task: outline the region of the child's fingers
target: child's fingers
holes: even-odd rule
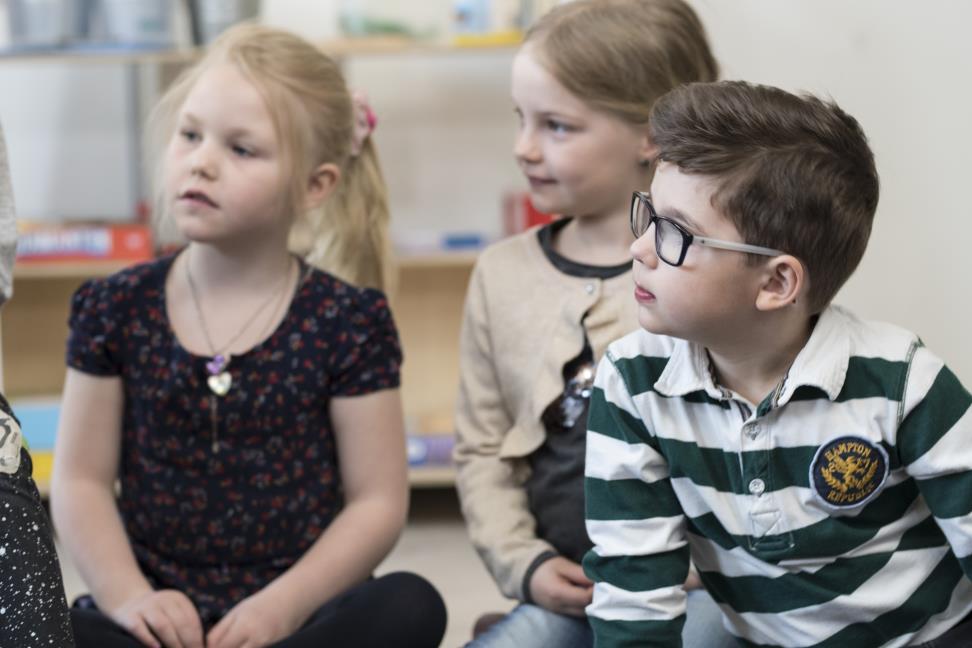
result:
[[[207,638],[207,648],[240,648],[247,640],[245,633],[241,633],[239,624],[237,622],[239,619],[239,614],[234,610],[221,620],[218,625],[221,626],[219,635],[214,634],[218,627],[214,627]]]
[[[234,624],[233,626],[223,637],[220,644],[218,644],[218,648],[241,648],[245,645],[249,644],[249,640],[245,631],[241,629],[240,624]]]
[[[572,583],[577,585],[586,587],[594,584],[585,574],[581,565],[573,562],[563,561],[561,573],[564,577]]]
[[[212,628],[206,636],[206,645],[209,647],[214,647],[218,648],[221,644],[232,621],[233,617],[233,612],[224,617]]]
[[[185,648],[204,648],[202,625],[194,606],[187,597],[177,597],[172,599],[166,607],[165,611],[170,620],[180,641]]]
[[[571,610],[576,617],[578,610],[582,614],[584,609],[591,601],[591,592],[588,588],[568,586],[561,589],[558,593],[558,602],[561,608],[565,610]]]
[[[153,634],[159,639],[165,648],[186,648],[179,637],[173,622],[162,608],[158,607],[154,607],[146,611],[144,615],[145,620]]]
[[[150,648],[161,648],[159,642],[155,637],[144,619],[138,616],[133,623],[125,629],[144,645]]]

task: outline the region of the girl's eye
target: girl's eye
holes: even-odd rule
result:
[[[182,138],[189,142],[194,142],[199,139],[199,135],[195,131],[188,129],[183,129],[179,132]]]
[[[570,132],[572,130],[571,127],[564,123],[556,120],[547,120],[546,127],[551,131],[558,134]]]
[[[240,145],[233,145],[232,148],[233,153],[241,157],[253,157],[253,152],[249,149]]]

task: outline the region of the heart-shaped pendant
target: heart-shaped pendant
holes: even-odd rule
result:
[[[214,375],[209,376],[207,381],[208,385],[212,392],[219,396],[225,396],[228,392],[232,384],[232,379],[231,374],[227,371]]]

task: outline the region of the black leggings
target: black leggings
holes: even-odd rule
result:
[[[361,648],[437,648],[444,634],[446,622],[446,610],[443,600],[435,588],[422,577],[406,572],[399,572],[368,580],[330,601],[315,612],[303,627],[289,637],[273,644],[273,648],[322,648],[335,646]],[[99,610],[74,608],[71,615],[77,648],[143,648],[142,644]]]

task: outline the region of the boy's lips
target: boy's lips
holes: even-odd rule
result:
[[[635,299],[640,303],[651,303],[657,300],[656,299],[655,295],[651,292],[647,290],[636,284],[635,286],[634,293]]]

